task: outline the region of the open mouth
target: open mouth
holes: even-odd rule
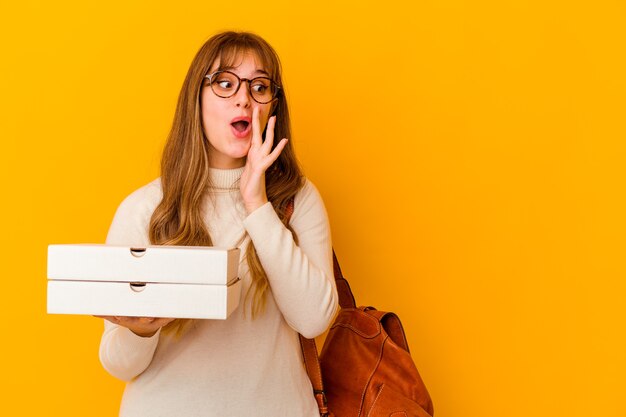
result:
[[[240,120],[230,124],[237,130],[237,131],[241,133],[245,132],[248,128],[249,124],[248,122],[244,120]]]

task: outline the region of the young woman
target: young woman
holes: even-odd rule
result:
[[[127,382],[120,410],[120,416],[186,416],[290,416],[320,416],[303,361],[297,333],[312,338],[326,331],[339,305],[333,276],[331,238],[327,214],[318,190],[300,172],[291,141],[290,122],[278,55],[266,41],[251,33],[223,32],[212,37],[200,48],[189,69],[179,97],[173,125],[163,152],[160,177],[130,194],[118,207],[106,240],[107,244],[136,246],[169,245],[241,247],[239,275],[242,280],[242,302],[227,320],[183,320],[167,318],[106,317],[99,358],[107,372]],[[294,211],[288,223],[284,212],[289,199],[294,198]]]

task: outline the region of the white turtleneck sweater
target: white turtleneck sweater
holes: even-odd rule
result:
[[[329,325],[338,307],[336,287],[333,276],[331,238],[327,214],[319,192],[309,180],[295,197],[293,214],[290,223],[298,237],[297,246],[291,233],[280,221],[271,204],[267,203],[248,215],[244,207],[237,182],[244,168],[228,170],[210,169],[213,199],[207,199],[204,208],[205,221],[215,247],[241,247],[240,275],[242,282],[242,298],[252,283],[245,258],[247,244],[252,239],[270,284],[265,313],[253,320],[250,316],[250,303],[244,316],[242,303],[226,320],[195,320],[180,339],[158,332],[152,337],[139,337],[129,330],[105,320],[105,327],[100,346],[100,359],[105,369],[114,376],[127,382],[121,405],[120,417],[193,417],[197,416],[242,417],[318,417],[319,413],[303,363],[298,332],[309,338],[322,334]],[[117,209],[106,240],[107,244],[140,246],[149,245],[148,228],[151,215],[162,198],[160,177],[129,195]]]

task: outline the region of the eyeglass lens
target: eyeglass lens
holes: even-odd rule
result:
[[[211,87],[218,96],[225,98],[232,96],[238,89],[240,81],[236,75],[229,72],[218,72],[212,79]],[[260,103],[266,103],[272,100],[276,92],[273,84],[270,78],[260,77],[249,80],[249,90],[253,98]]]

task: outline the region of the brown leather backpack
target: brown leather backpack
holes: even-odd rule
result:
[[[300,336],[305,363],[322,416],[351,417],[431,417],[433,413],[433,403],[412,359],[400,320],[394,313],[379,311],[372,307],[357,307],[348,283],[342,275],[336,257],[333,252],[334,270],[341,309],[330,329],[318,360],[315,340]]]
[[[348,282],[343,276],[333,250],[334,273],[341,309],[330,329],[319,357],[314,339],[307,339],[300,335],[300,339],[307,372],[311,380],[321,416],[351,417],[433,417],[433,404],[426,388],[410,355],[407,341],[400,320],[396,314],[377,310],[373,307],[357,307]],[[287,217],[293,210],[293,199],[287,209]]]

